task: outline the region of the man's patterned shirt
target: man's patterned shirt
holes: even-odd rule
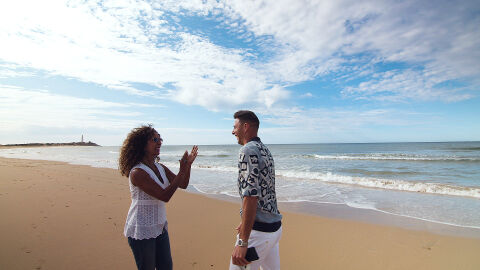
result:
[[[257,221],[269,223],[280,221],[282,217],[278,209],[275,188],[275,171],[273,158],[268,148],[261,142],[259,138],[254,138],[242,147],[239,152],[239,161],[238,166],[239,170],[238,183],[238,187],[240,196],[243,200],[243,196],[254,196],[258,197],[256,220]]]

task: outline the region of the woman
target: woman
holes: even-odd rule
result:
[[[119,168],[123,176],[128,176],[132,201],[127,217],[124,233],[132,250],[138,269],[172,269],[172,261],[168,233],[165,203],[169,201],[178,187],[185,189],[189,183],[191,166],[197,155],[198,147],[194,145],[189,155],[186,150],[180,162],[180,172],[176,175],[164,165],[156,162],[163,140],[153,127],[149,125],[136,128],[129,133],[122,146],[119,161]]]

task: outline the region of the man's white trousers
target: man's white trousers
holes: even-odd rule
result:
[[[248,240],[248,247],[255,247],[256,250],[259,257],[259,259],[251,263],[246,267],[242,267],[232,264],[230,259],[230,270],[236,270],[245,269],[256,270],[260,269],[267,270],[276,270],[280,269],[279,241],[281,237],[282,233],[282,226],[275,232],[262,232],[254,230],[251,231],[250,237]]]

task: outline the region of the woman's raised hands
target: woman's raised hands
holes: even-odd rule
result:
[[[180,170],[187,168],[186,166],[190,167],[196,158],[198,153],[198,146],[194,145],[191,150],[190,155],[186,150],[182,157],[180,161]]]

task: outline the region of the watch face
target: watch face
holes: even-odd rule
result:
[[[241,247],[246,246],[248,245],[242,240],[242,239],[238,239],[237,242],[237,246],[243,246]]]

